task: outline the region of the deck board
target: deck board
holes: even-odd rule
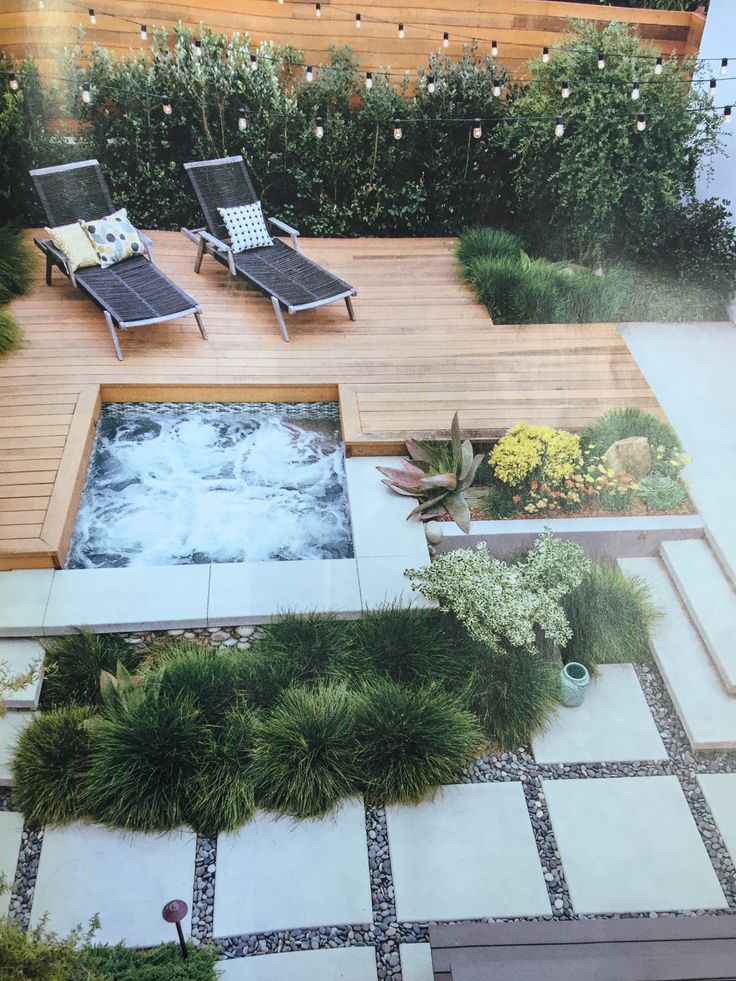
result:
[[[659,406],[613,324],[495,326],[459,277],[450,239],[304,240],[304,252],[357,286],[356,322],[350,322],[341,303],[289,318],[291,344],[282,342],[268,300],[229,279],[223,267],[207,259],[200,277],[193,273],[194,247],[177,233],[152,233],[160,267],[201,302],[210,340],[203,342],[192,320],[139,328],[120,335],[125,361],[117,363],[103,318],[93,305],[56,272],[53,289],[46,288],[39,254],[31,293],[12,302],[11,311],[27,332],[24,349],[0,361],[0,569],[58,563],[69,535],[68,500],[79,491],[79,466],[89,448],[90,423],[102,388],[105,399],[129,398],[133,384],[140,398],[158,397],[158,386],[171,385],[174,398],[213,398],[213,385],[261,385],[266,397],[288,385],[322,386],[323,398],[333,398],[340,385],[345,439],[350,453],[397,452],[406,434],[444,435],[457,408],[464,429],[476,438],[495,436],[519,419],[580,430],[612,406],[635,405],[660,413]]]

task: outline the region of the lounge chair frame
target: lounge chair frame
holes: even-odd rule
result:
[[[81,218],[87,220],[111,213],[116,209],[98,161],[94,159],[51,167],[34,169],[30,172],[50,226],[54,227],[71,223]],[[152,239],[139,231],[145,254],[140,259],[151,263],[160,278],[186,305],[183,309],[167,311],[164,315],[131,319],[115,315],[115,309],[106,298],[103,291],[86,282],[72,271],[64,254],[48,239],[34,238],[34,242],[46,258],[46,284],[51,287],[54,266],[58,269],[103,312],[118,360],[122,361],[123,357],[116,331],[165,322],[193,314],[203,339],[208,339],[202,319],[202,309],[197,302],[160,271],[155,261]],[[55,200],[46,185],[47,180],[67,173],[79,181],[78,195],[71,194],[63,200]],[[138,256],[123,260],[122,266],[129,262],[139,262]],[[120,271],[110,266],[113,274]]]
[[[324,283],[331,282],[336,286],[328,295],[309,302],[297,303],[290,302],[279,289],[238,266],[222,221],[200,178],[204,168],[228,168],[239,184],[237,191],[230,190],[228,199],[220,198],[223,207],[233,205],[233,193],[239,204],[257,203],[258,199],[242,156],[238,155],[206,161],[184,163],[208,227],[190,229],[182,226],[181,232],[198,246],[193,270],[199,274],[204,255],[209,255],[227,267],[232,277],[238,277],[270,299],[283,339],[288,343],[290,339],[282,311],[292,314],[344,299],[350,320],[356,320],[351,297],[357,295],[357,289],[304,256],[305,269],[322,273]],[[267,217],[269,224],[289,236],[292,250],[301,255],[300,232],[276,217]],[[288,248],[277,241],[276,247]]]

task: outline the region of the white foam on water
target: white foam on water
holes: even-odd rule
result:
[[[353,555],[337,407],[331,403],[300,404],[216,403],[116,403],[103,406],[67,562],[67,568],[179,564],[195,562],[231,562],[282,559],[345,558]]]

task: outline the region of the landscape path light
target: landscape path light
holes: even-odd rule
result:
[[[187,958],[188,952],[181,924],[181,922],[186,916],[188,912],[188,906],[186,902],[177,898],[166,903],[162,910],[162,916],[165,922],[175,924],[180,945],[183,959]]]

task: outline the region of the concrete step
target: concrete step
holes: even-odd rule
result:
[[[663,560],[680,593],[681,598],[692,618],[728,692],[736,694],[736,592],[707,543],[703,540],[663,541],[660,551]]]
[[[736,696],[729,695],[725,690],[720,677],[662,562],[656,558],[618,559],[619,567],[628,575],[638,577],[649,585],[655,606],[664,614],[654,625],[651,637],[653,654],[693,749],[697,750],[736,749]]]

